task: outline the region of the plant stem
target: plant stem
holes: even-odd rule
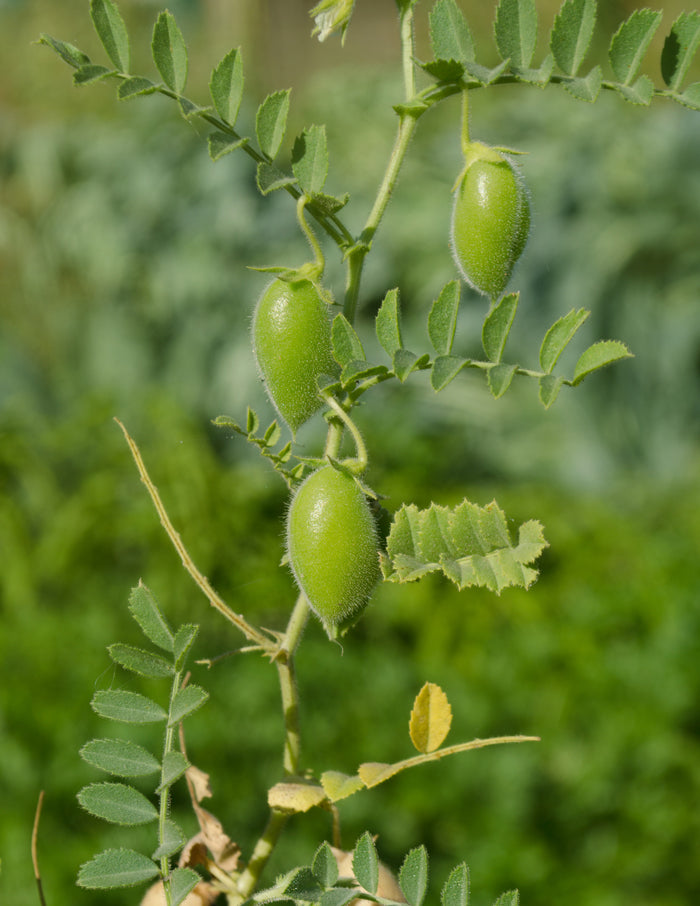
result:
[[[247,866],[241,875],[238,882],[238,892],[241,897],[241,902],[249,897],[255,887],[264,867],[270,856],[289,817],[288,814],[272,809],[267,824],[263,833],[257,842]]]
[[[176,672],[172,681],[170,700],[168,708],[168,720],[164,740],[162,765],[164,770],[168,754],[172,751],[175,728],[170,718],[175,697],[180,688],[181,678],[181,672]],[[168,814],[170,793],[170,784],[163,786],[164,777],[161,773],[161,780],[159,816],[159,846],[162,846],[165,840],[166,824]],[[160,868],[163,881],[165,898],[167,906],[171,905],[170,861],[168,856],[160,856]]]
[[[297,599],[278,653],[275,659],[280,687],[285,727],[285,742],[283,760],[285,775],[294,775],[299,772],[300,754],[300,733],[298,692],[294,662],[294,656],[309,615],[309,607],[304,595],[300,593]]]
[[[469,89],[465,88],[462,91],[462,111],[461,134],[461,151],[466,158],[470,142],[469,119]]]

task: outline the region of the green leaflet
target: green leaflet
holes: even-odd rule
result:
[[[414,581],[432,572],[441,572],[457,585],[460,590],[472,586],[482,586],[499,594],[507,586],[529,587],[537,578],[538,572],[529,565],[537,559],[547,545],[541,524],[534,520],[523,523],[519,529],[517,543],[511,539],[505,515],[495,502],[482,507],[465,500],[454,509],[433,504],[423,511],[413,505],[403,506],[396,515],[388,538],[386,552],[381,555],[383,576],[386,580],[396,582]]]

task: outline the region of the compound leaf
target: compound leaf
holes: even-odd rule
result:
[[[661,63],[662,75],[665,82],[672,90],[678,90],[685,76],[700,43],[700,11],[682,12],[674,23],[670,32],[665,41],[662,53]]]
[[[152,56],[158,70],[166,86],[178,95],[182,94],[186,83],[188,70],[188,59],[186,45],[182,34],[173,16],[169,11],[165,10],[160,13],[155,23],[152,40]]]
[[[428,876],[428,856],[425,847],[421,845],[411,850],[406,856],[399,873],[399,884],[409,906],[421,906],[427,890]]]
[[[529,587],[537,577],[537,571],[529,565],[535,561],[547,545],[540,522],[530,520],[519,527],[517,543],[511,539],[505,515],[495,502],[482,507],[465,500],[454,509],[433,504],[423,511],[412,505],[404,505],[396,514],[387,541],[386,552],[381,554],[382,571],[385,579],[395,582],[414,581],[431,572],[443,572],[460,590],[472,586],[483,586],[499,594],[507,586]]]
[[[84,745],[80,751],[80,755],[85,761],[93,766],[112,774],[124,777],[144,776],[158,772],[162,767],[157,759],[147,750],[141,746],[128,740],[110,739],[94,739]]]
[[[306,194],[311,195],[321,192],[326,180],[328,169],[328,156],[325,126],[314,125],[305,129],[296,139],[292,151],[292,170],[301,188]]]
[[[589,48],[596,22],[597,0],[566,0],[556,17],[550,39],[550,46],[557,66],[568,75],[575,76],[583,61]]]
[[[286,131],[290,102],[290,89],[282,91],[277,91],[267,96],[258,109],[256,115],[256,136],[261,150],[271,161],[277,156]]]
[[[537,38],[537,11],[533,0],[501,0],[497,9],[494,30],[498,49],[503,59],[509,59],[512,67],[516,70],[529,69],[533,57]]]
[[[626,345],[618,341],[610,340],[604,340],[596,343],[586,349],[579,358],[576,364],[571,382],[573,386],[579,384],[587,375],[616,361],[633,356]]]
[[[106,782],[89,784],[78,792],[78,800],[83,807],[93,815],[111,823],[130,826],[142,825],[157,820],[158,816],[158,810],[144,795],[137,790],[125,784]]]
[[[624,22],[620,26],[611,41],[609,52],[610,63],[617,80],[624,85],[630,85],[635,77],[650,43],[661,21],[662,12],[649,9],[638,9]]]
[[[89,889],[102,889],[134,886],[159,876],[158,866],[149,858],[135,851],[126,849],[109,849],[100,853],[81,866],[77,880],[78,886]]]
[[[434,751],[440,747],[448,735],[452,720],[452,710],[444,691],[436,684],[427,682],[421,689],[414,702],[409,721],[409,731],[412,742],[419,752],[426,753]]]
[[[233,48],[219,63],[212,72],[209,87],[214,107],[221,118],[230,125],[234,127],[238,114],[242,98],[244,83],[242,57],[240,48]]]
[[[94,27],[107,54],[117,70],[124,73],[128,73],[130,68],[130,57],[129,36],[123,19],[116,5],[110,0],[91,0],[90,7],[90,12]]]
[[[474,61],[475,55],[473,39],[464,16],[454,0],[438,0],[429,13],[431,46],[436,60],[443,61],[470,62]]]

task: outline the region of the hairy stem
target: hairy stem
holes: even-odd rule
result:
[[[172,713],[174,699],[180,687],[181,673],[177,672],[174,676],[171,688],[171,692],[168,710],[168,721],[164,739],[162,764],[164,770],[167,755],[172,751],[175,728],[170,718]],[[168,815],[170,796],[170,785],[162,786],[164,778],[161,773],[161,787],[159,795],[159,845],[162,846],[165,841],[166,825]],[[161,875],[163,879],[164,891],[167,906],[171,905],[170,861],[168,856],[161,856],[160,861]]]
[[[300,740],[299,704],[294,661],[294,656],[309,615],[309,607],[304,595],[300,593],[293,610],[275,662],[277,668],[280,687],[285,727],[285,742],[283,760],[285,775],[296,775],[299,771],[301,745]]]

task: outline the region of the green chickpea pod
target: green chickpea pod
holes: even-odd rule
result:
[[[378,547],[379,542],[375,520],[363,491],[352,476],[329,465],[324,465],[309,475],[296,491],[287,513],[287,551],[291,568],[297,583],[312,608],[327,628],[332,628],[365,607],[380,575]]]
[[[264,291],[255,309],[252,330],[256,360],[268,394],[279,414],[294,434],[323,404],[318,392],[318,378],[325,374],[335,376],[339,369],[332,353],[330,309],[313,282],[304,279],[292,282],[275,279]]]
[[[495,299],[501,295],[509,281],[513,270],[525,246],[530,228],[530,204],[524,181],[509,157],[497,150],[481,143],[473,142],[467,146],[464,169],[457,180],[452,218],[451,245],[455,261],[465,281],[479,292]]]

